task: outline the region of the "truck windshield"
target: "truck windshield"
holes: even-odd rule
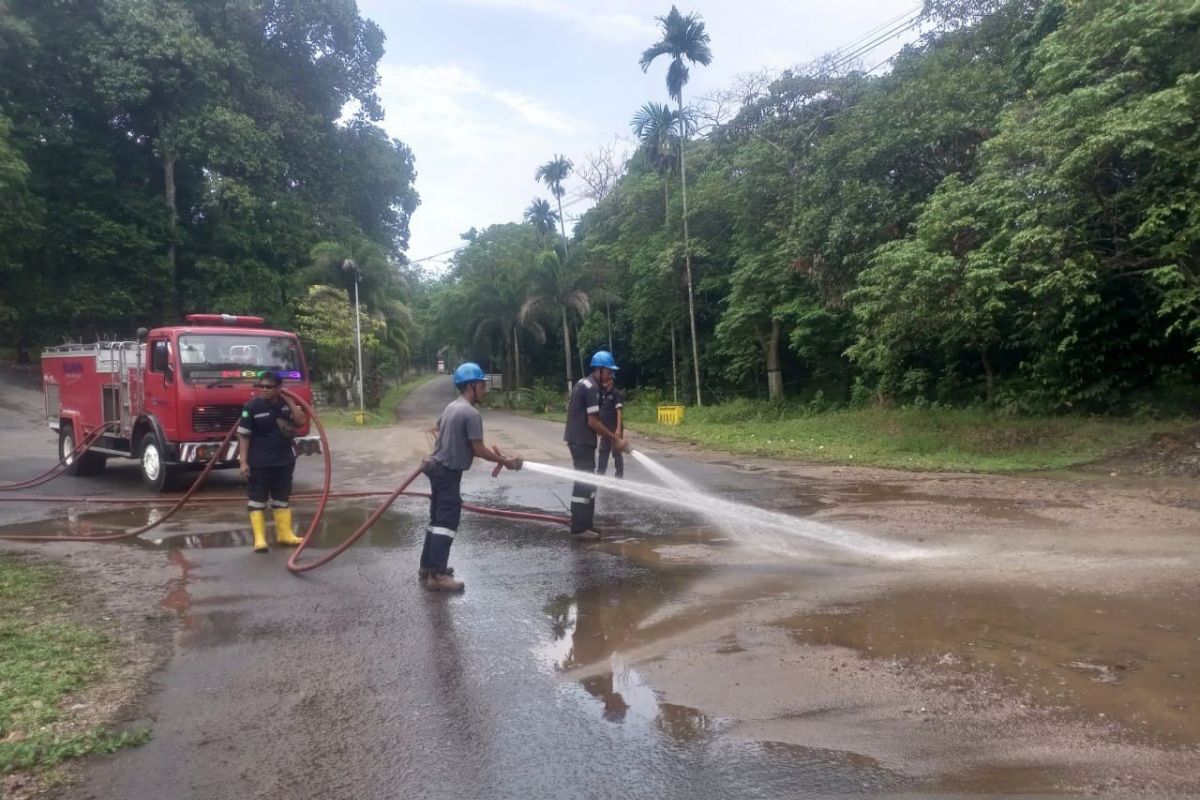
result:
[[[231,333],[227,334],[186,334],[179,337],[180,364],[183,380],[194,383],[230,382],[253,382],[264,372],[278,372],[284,380],[298,381],[304,378],[296,339],[290,337]]]

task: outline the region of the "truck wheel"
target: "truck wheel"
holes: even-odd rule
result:
[[[66,474],[73,476],[85,476],[97,474],[103,470],[106,462],[106,456],[88,451],[80,455],[73,455],[74,451],[78,444],[73,423],[66,420],[60,422],[58,455],[60,461],[67,461]]]
[[[174,488],[176,476],[176,469],[167,465],[165,449],[155,432],[151,431],[143,436],[140,447],[140,466],[143,483],[152,492],[166,492]]]

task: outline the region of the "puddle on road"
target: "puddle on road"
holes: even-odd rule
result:
[[[1194,588],[1165,590],[1160,594],[1127,596],[1049,592],[1024,588],[1010,593],[1003,590],[906,590],[832,612],[802,615],[783,622],[799,643],[848,647],[869,658],[902,660],[948,679],[952,688],[970,674],[991,674],[1003,684],[1005,692],[1040,707],[1064,710],[1069,714],[1113,721],[1146,740],[1169,745],[1200,744],[1200,628],[1195,614],[1200,595]]]
[[[185,510],[155,529],[125,543],[153,549],[182,549],[249,547],[253,541],[245,509],[240,506],[206,507],[200,506]],[[0,536],[85,536],[119,532],[144,526],[161,518],[166,509],[154,507],[138,507],[92,512],[71,511],[64,516],[0,527]],[[365,521],[375,507],[368,502],[332,502],[327,508],[310,547],[324,549],[341,543]],[[363,537],[362,543],[379,548],[395,548],[401,541],[395,534],[395,525],[378,524]],[[395,519],[411,519],[411,525],[419,524],[421,498],[401,499],[387,514]],[[297,508],[294,524],[298,534],[302,534],[311,519],[312,506]],[[273,542],[273,523],[268,513],[267,539]]]
[[[646,537],[631,530],[626,537],[594,546],[621,555],[621,562],[634,568],[616,580],[602,580],[550,599],[543,607],[544,639],[531,653],[543,671],[564,678],[562,688],[590,706],[602,741],[605,727],[652,758],[686,761],[700,753],[705,770],[711,771],[693,796],[708,797],[721,786],[720,796],[792,797],[903,789],[917,784],[911,779],[862,754],[745,738],[728,733],[737,720],[713,716],[689,706],[665,702],[636,666],[655,645],[734,612],[749,600],[792,587],[804,571],[799,568],[748,580],[745,569],[728,569],[661,557],[657,550],[692,546],[711,547],[727,543],[717,531],[702,526],[676,529]],[[729,795],[727,786],[743,787]]]

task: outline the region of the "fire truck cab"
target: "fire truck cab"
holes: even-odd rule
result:
[[[264,372],[277,372],[283,379],[284,387],[310,403],[313,396],[302,350],[294,333],[262,328],[262,318],[219,314],[196,314],[186,317],[187,325],[138,330],[138,340],[63,345],[44,349],[42,358],[47,425],[58,433],[58,458],[68,460],[69,475],[99,474],[110,456],[138,459],[144,484],[153,491],[169,491],[182,471],[202,468],[215,454],[226,434],[239,420],[241,409],[254,395],[254,384]],[[293,442],[297,454],[320,453],[320,438],[303,429]],[[238,443],[235,437],[220,454],[217,469],[238,466]],[[82,456],[71,458],[77,444],[101,428],[105,428]]]

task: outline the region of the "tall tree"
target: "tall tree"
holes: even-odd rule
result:
[[[646,103],[634,115],[630,122],[631,130],[638,141],[642,153],[649,163],[663,178],[664,225],[666,224],[669,207],[669,179],[672,166],[677,157],[675,152],[678,142],[675,132],[678,114],[665,104],[651,101]]]
[[[547,245],[547,239],[553,232],[556,224],[559,220],[559,216],[551,207],[547,200],[540,198],[535,198],[524,212],[524,220],[532,225],[538,233],[544,249]]]
[[[378,338],[380,343],[393,351],[401,364],[411,357],[414,322],[411,310],[405,302],[407,288],[403,277],[382,246],[362,236],[354,238],[349,245],[332,242],[320,242],[313,247],[310,253],[311,264],[300,273],[301,282],[311,285],[331,285],[345,288],[350,298],[355,297],[355,284],[357,280],[358,297],[364,313],[375,318],[381,323]]]
[[[713,59],[709,44],[710,38],[699,15],[693,13],[683,16],[673,4],[667,16],[656,18],[662,28],[661,39],[642,53],[639,63],[644,73],[660,55],[669,55],[671,60],[666,79],[669,96],[677,101],[680,138],[679,156],[683,207],[684,257],[686,270],[690,325],[691,329],[696,398],[697,405],[702,406],[691,258],[688,230],[687,181],[684,150],[687,137],[683,100],[683,88],[689,80],[690,68],[684,63],[685,59],[693,64],[709,65]]]
[[[569,245],[565,228],[565,220],[562,210],[562,198],[565,192],[563,183],[570,174],[574,164],[563,155],[556,155],[552,160],[538,167],[535,174],[535,179],[546,184],[558,202],[558,219],[562,232],[565,253],[569,256]]]
[[[526,301],[521,310],[521,318],[526,321],[536,319],[539,315],[557,313],[561,322],[564,348],[564,364],[568,394],[573,383],[573,372],[571,362],[570,316],[572,312],[579,318],[586,317],[590,310],[591,297],[584,286],[583,276],[568,265],[555,250],[545,249],[540,255],[536,266],[530,276],[529,292]]]

